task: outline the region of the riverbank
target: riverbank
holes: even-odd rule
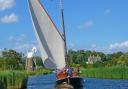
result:
[[[19,71],[21,70],[10,70],[0,71],[0,89],[25,89],[26,87],[27,82],[27,78],[30,76],[43,74],[46,75],[44,74],[49,74],[52,72],[50,70],[42,69],[43,70],[38,70],[30,72],[25,71],[23,70]]]
[[[97,78],[101,78],[116,79],[128,79],[128,67],[122,66],[117,66],[113,67],[108,67],[98,68],[84,69],[82,67],[81,71],[81,75],[82,77]]]

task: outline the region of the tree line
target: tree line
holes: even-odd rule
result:
[[[0,61],[0,70],[25,70],[26,60],[26,55],[25,54],[21,52],[17,52],[16,50],[10,49],[5,49],[1,52]],[[35,56],[36,62],[36,64],[37,66],[42,68],[43,66],[42,60],[39,56]]]
[[[87,50],[80,50],[76,51],[72,50],[69,50],[68,53],[68,61],[69,65],[74,66],[78,65],[78,64],[85,68],[91,68],[104,67],[119,66],[128,66],[128,52],[124,53],[125,52],[117,52],[110,54],[106,54],[102,52],[99,52]],[[97,56],[101,57],[101,61],[98,61],[92,64],[87,64],[88,60],[88,56],[89,58],[91,54],[91,56],[95,56],[99,55]]]
[[[69,50],[68,53],[67,58],[68,56],[68,64],[75,67],[78,65],[82,66],[80,67],[89,68],[94,68],[103,67],[120,66],[128,66],[128,52],[124,53],[125,52],[118,52],[110,54],[106,54],[102,52],[99,52],[87,50],[79,50],[75,51],[73,50]],[[17,52],[16,50],[8,49],[4,49],[2,52],[2,53],[0,57],[0,70],[7,70],[12,69],[19,70],[23,70],[25,69],[26,55],[23,53]],[[96,62],[92,64],[87,64],[88,58],[90,55],[97,56],[97,54],[100,58],[101,56],[101,61]],[[37,66],[40,68],[44,68],[42,60],[40,56],[35,56]]]

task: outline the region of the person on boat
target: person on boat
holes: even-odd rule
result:
[[[66,69],[67,75],[67,77],[71,77],[72,75],[72,68],[68,66],[67,71]]]
[[[77,69],[78,76],[80,76],[80,66],[78,66]]]

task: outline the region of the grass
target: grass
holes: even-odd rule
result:
[[[81,69],[81,73],[82,71],[81,75],[84,77],[98,78],[102,78],[117,79],[128,79],[128,67],[118,66],[114,67],[110,67],[100,68],[84,69]]]
[[[51,73],[51,71],[43,69],[44,70],[38,70],[30,72],[24,71],[12,70],[0,71],[0,89],[22,89],[24,86],[24,89],[25,89],[27,82],[28,75],[29,76],[43,74],[47,74]]]

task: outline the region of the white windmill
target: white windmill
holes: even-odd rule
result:
[[[34,63],[35,65],[37,70],[36,59],[35,60],[34,55],[37,51],[37,48],[35,47],[34,46],[30,52],[27,52],[26,67],[26,68],[29,72],[30,71],[34,70]]]

